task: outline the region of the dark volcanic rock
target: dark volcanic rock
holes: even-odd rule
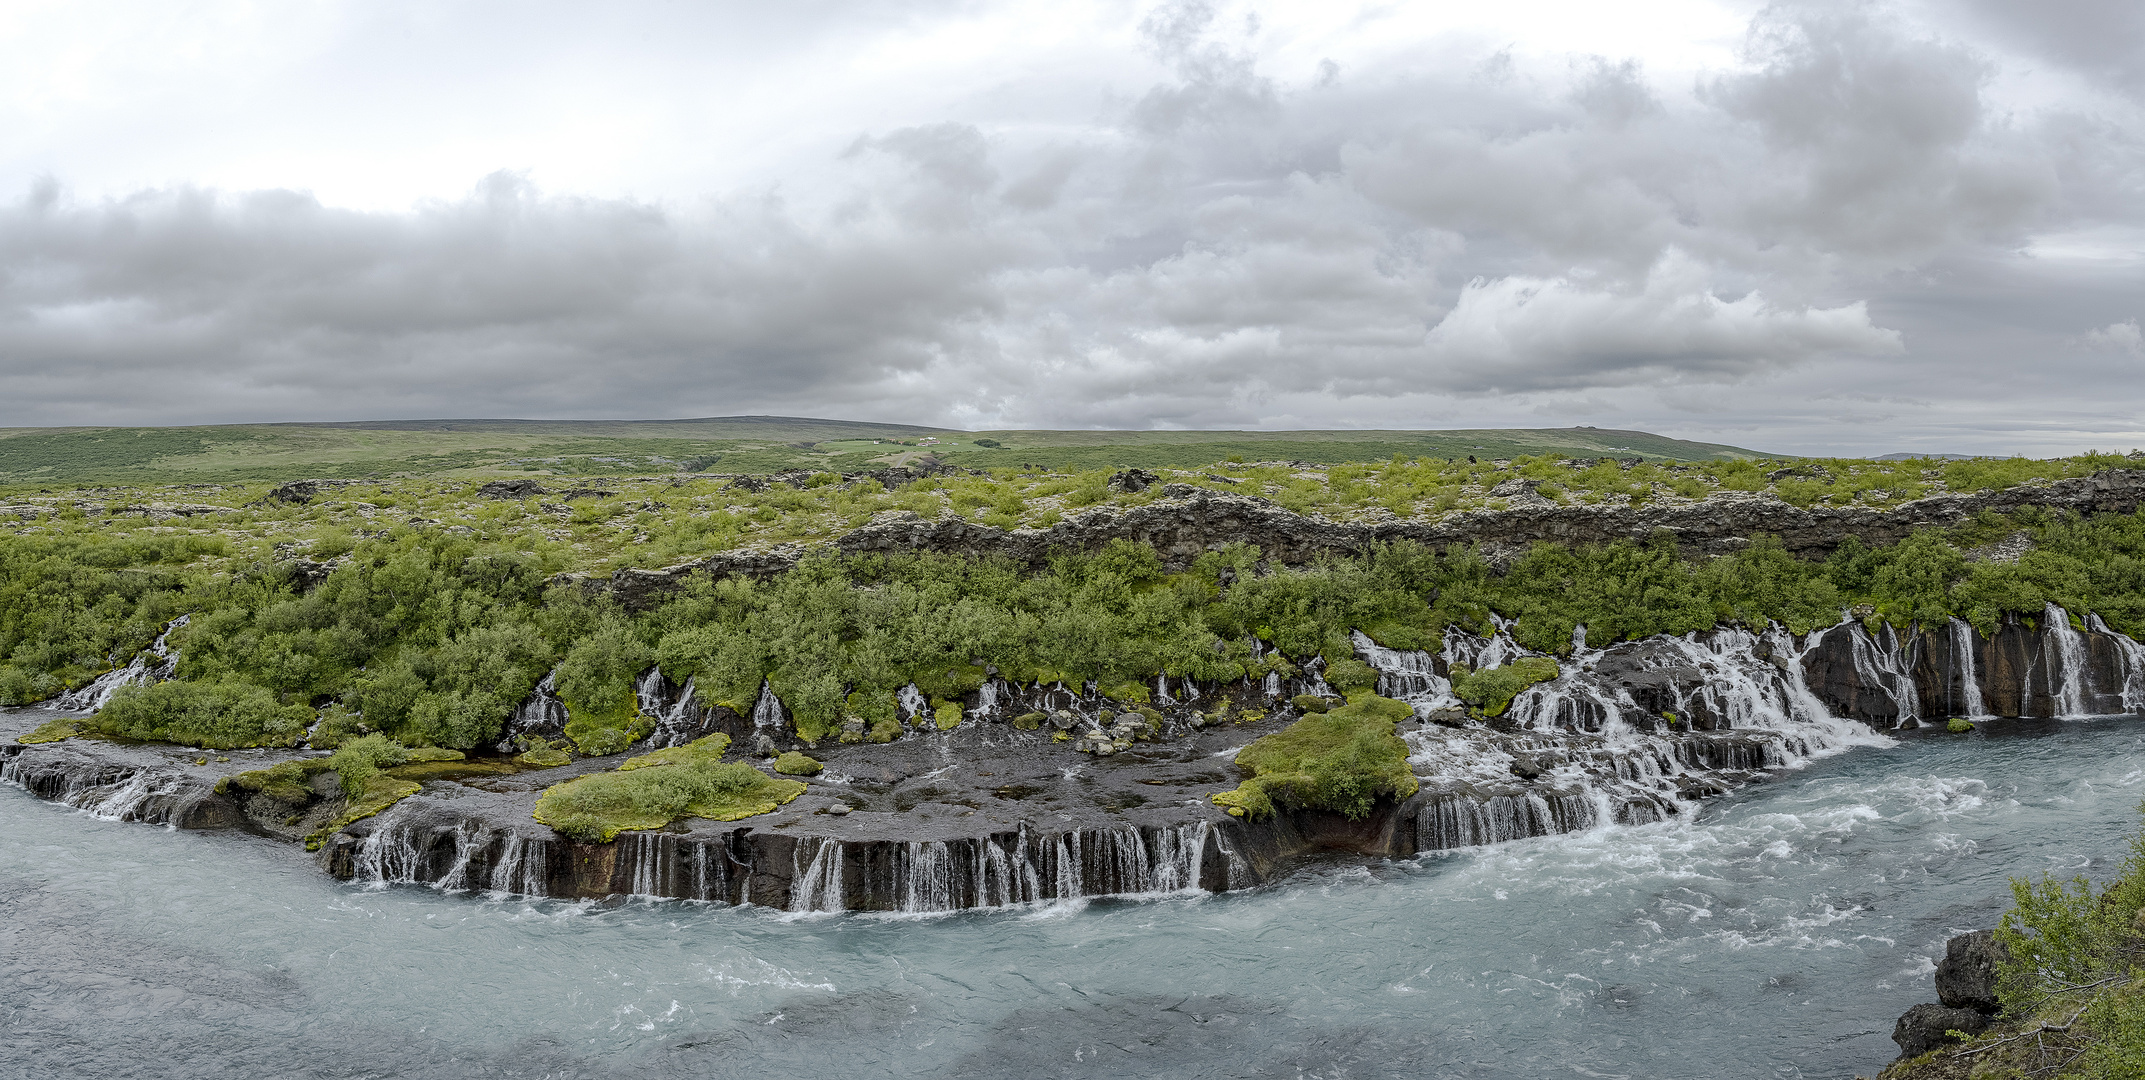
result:
[[[480,486],[476,492],[480,496],[503,499],[523,499],[543,495],[546,491],[538,482],[532,479],[521,478],[492,481]]]
[[[1934,975],[1935,987],[1942,1005],[1955,1009],[1970,1009],[1985,1013],[1995,1013],[2000,1007],[1996,995],[1997,967],[2008,958],[2008,953],[1994,940],[1993,931],[1983,930],[1953,937],[1948,941],[1945,958],[1938,965]]]
[[[1112,475],[1106,483],[1111,490],[1130,493],[1144,492],[1162,479],[1156,474],[1137,468],[1130,468]]]
[[[1937,1004],[1919,1004],[1911,1008],[1898,1019],[1891,1038],[1901,1048],[1901,1058],[1912,1058],[1958,1040],[1946,1033],[1956,1030],[1972,1035],[1985,1030],[1990,1022],[1988,1017],[1971,1009],[1953,1008]]]
[[[867,525],[833,541],[836,549],[847,553],[928,550],[972,556],[1004,556],[1029,566],[1042,566],[1054,552],[1094,550],[1119,537],[1154,546],[1168,566],[1180,569],[1203,552],[1237,541],[1258,545],[1266,559],[1278,565],[1302,565],[1326,554],[1359,553],[1382,541],[1411,540],[1438,548],[1474,544],[1493,554],[1522,552],[1535,543],[1595,544],[1668,535],[1687,553],[1705,555],[1741,549],[1757,534],[1778,535],[1789,552],[1805,558],[1824,558],[1851,535],[1870,545],[1892,544],[1922,527],[1956,525],[1987,509],[2005,513],[2031,506],[2090,513],[2135,511],[2145,494],[2145,469],[2108,469],[2090,476],[1970,495],[1944,494],[1883,509],[1856,507],[1799,507],[1767,496],[1725,492],[1698,503],[1676,506],[1532,505],[1505,510],[1461,513],[1434,522],[1398,519],[1346,524],[1300,515],[1255,497],[1192,488],[1143,506],[1094,508],[1045,529],[1005,530],[958,520]],[[793,564],[806,550],[801,545],[786,552],[726,552],[702,561],[647,571],[627,589],[645,596],[650,588],[675,589],[691,574],[770,573]],[[1112,480],[1148,487],[1160,479],[1141,470],[1125,470]],[[741,478],[739,484],[765,485],[767,479]],[[585,587],[604,587],[600,579],[582,578]]]

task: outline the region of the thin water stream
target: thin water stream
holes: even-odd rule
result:
[[[2135,718],[2001,722],[1995,735],[1908,734],[1892,746],[1854,748],[1747,789],[1690,817],[1383,864],[1335,859],[1261,891],[908,917],[786,914],[673,902],[571,903],[336,884],[295,849],[247,837],[107,822],[6,789],[0,807],[0,1075],[31,1077],[833,1076],[1506,1077],[1841,1077],[1872,1073],[1892,1056],[1891,1022],[1906,1006],[1934,998],[1929,973],[1947,935],[1990,924],[2007,903],[2006,876],[2047,871],[2108,875],[2145,793],[2145,726]]]

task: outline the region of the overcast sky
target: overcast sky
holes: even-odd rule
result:
[[[428,417],[655,418],[770,413],[981,427],[1630,427],[1787,453],[2064,452],[2145,444],[2145,5],[2133,0],[1922,0],[1764,5],[1727,0],[1423,2],[725,2],[0,2],[0,424],[159,424]]]

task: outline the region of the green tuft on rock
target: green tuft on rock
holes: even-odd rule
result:
[[[807,776],[816,775],[824,770],[821,762],[799,751],[788,751],[775,758],[774,768],[777,773],[794,776]]]
[[[690,816],[729,821],[773,811],[807,790],[802,782],[771,777],[745,762],[720,763],[730,739],[718,733],[679,747],[666,748],[629,759],[618,770],[579,777],[551,787],[539,797],[532,816],[567,836],[586,842],[610,842],[620,831],[658,829],[680,817]]]
[[[35,744],[55,742],[79,735],[91,730],[88,717],[64,717],[47,721],[30,732],[18,736],[17,742],[23,744]]]
[[[1407,798],[1420,786],[1408,765],[1406,744],[1394,733],[1397,722],[1414,715],[1406,703],[1375,696],[1367,696],[1326,713],[1308,716],[1282,730],[1257,739],[1238,753],[1234,761],[1253,775],[1234,790],[1213,795],[1211,800],[1238,817],[1260,818],[1272,814],[1277,806],[1338,811],[1354,820],[1367,816],[1380,796]]]
[[[1028,731],[1038,730],[1047,718],[1045,714],[1040,712],[1029,712],[1014,718],[1011,722],[1011,726],[1017,730]]]
[[[1452,667],[1452,683],[1455,695],[1476,708],[1485,716],[1493,717],[1502,715],[1518,693],[1530,686],[1559,677],[1560,668],[1554,659],[1547,657],[1523,657],[1503,666],[1473,671],[1460,664]]]
[[[1300,712],[1307,714],[1321,714],[1327,712],[1333,706],[1330,700],[1322,696],[1310,694],[1296,695],[1289,703]]]
[[[1954,734],[1968,733],[1975,730],[1975,725],[1966,719],[1960,718],[1952,718],[1947,725],[1947,731]]]

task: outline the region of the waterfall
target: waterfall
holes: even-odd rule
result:
[[[845,909],[843,873],[844,846],[841,840],[821,837],[797,844],[793,858],[801,863],[808,845],[814,850],[808,865],[795,866],[789,909],[794,912],[839,912]]]
[[[1851,658],[1862,684],[1884,693],[1893,703],[1897,718],[1902,721],[1920,717],[1921,710],[1907,654],[1889,625],[1882,627],[1887,643],[1879,643],[1860,622],[1849,621],[1842,624],[1847,627]]]
[[[81,688],[61,694],[44,705],[49,708],[67,711],[94,711],[102,709],[120,688],[131,685],[142,685],[171,678],[178,660],[169,647],[168,640],[172,632],[188,624],[191,616],[182,615],[165,625],[147,650],[131,658],[126,666],[103,673]]]
[[[1979,687],[1975,659],[1975,635],[1970,625],[1957,617],[1947,620],[1956,679],[1960,683],[1965,715],[1973,717],[1989,716]]]
[[[556,668],[540,680],[527,699],[517,705],[504,727],[502,738],[495,748],[502,752],[518,751],[517,740],[523,737],[563,738],[568,717],[564,702],[557,696],[555,682]]]
[[[782,705],[767,681],[763,679],[761,690],[752,712],[751,720],[755,733],[772,736],[780,736],[786,733],[787,727]]]
[[[1441,706],[1459,704],[1452,695],[1449,681],[1436,673],[1434,658],[1428,652],[1413,650],[1396,650],[1381,646],[1359,631],[1354,631],[1351,638],[1357,655],[1379,672],[1376,690],[1380,695],[1413,703],[1420,714]]]
[[[955,908],[951,874],[952,862],[946,841],[909,841],[897,847],[896,888],[901,901],[898,910],[905,912],[936,912],[949,911]]]
[[[913,723],[920,717],[928,716],[930,712],[928,700],[918,687],[913,683],[909,683],[896,693],[897,704],[905,714],[904,719]]]
[[[2115,645],[2121,660],[2120,708],[2128,712],[2145,711],[2145,646],[2125,635],[2115,632],[2096,614],[2088,614],[2087,619],[2088,630],[2103,635]]]
[[[2090,711],[2086,703],[2085,670],[2086,651],[2082,636],[2071,626],[2067,610],[2050,602],[2044,608],[2043,657],[2048,660],[2051,716],[2081,716]]]

